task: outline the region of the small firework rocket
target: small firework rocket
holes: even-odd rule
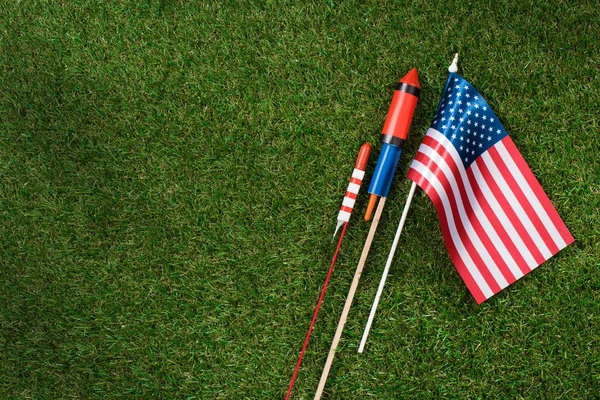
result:
[[[307,346],[322,302],[327,289],[330,278],[336,262],[338,253],[343,240],[354,205],[365,173],[365,169],[371,152],[371,147],[369,143],[366,143],[361,146],[352,175],[338,217],[338,223],[334,235],[334,239],[339,227],[343,227],[324,285],[320,296],[307,334],[287,392],[286,399],[289,399]]]
[[[381,134],[382,150],[368,190],[371,194],[364,220],[369,220],[378,197],[387,197],[402,151],[402,147],[406,139],[420,93],[420,86],[417,69],[413,68],[398,82],[386,120]]]
[[[358,194],[365,174],[366,167],[371,151],[371,147],[369,143],[366,143],[361,146],[351,178],[337,218],[337,225],[332,239],[332,243],[340,227],[346,223],[348,223]]]

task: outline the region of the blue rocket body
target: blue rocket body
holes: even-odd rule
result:
[[[401,156],[402,150],[401,148],[388,143],[384,143],[368,190],[369,193],[382,197],[387,197],[396,169],[398,163]]]

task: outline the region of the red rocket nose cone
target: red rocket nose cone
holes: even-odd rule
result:
[[[420,89],[420,84],[418,76],[418,73],[416,68],[412,68],[406,75],[400,79],[400,82],[408,84],[416,87]]]

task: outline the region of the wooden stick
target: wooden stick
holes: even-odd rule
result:
[[[345,304],[342,314],[339,321],[329,353],[320,380],[314,399],[319,400],[323,392],[336,350],[339,343],[356,290],[374,237],[386,200],[383,196],[380,200],[365,243],[363,249]]]
[[[378,305],[390,268],[403,228],[417,184],[413,181],[410,191],[407,198],[402,216],[398,227],[395,236],[384,270],[373,305],[363,335],[358,351],[359,353],[363,352],[370,330]]]

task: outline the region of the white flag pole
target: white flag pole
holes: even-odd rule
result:
[[[375,315],[382,292],[386,281],[393,258],[402,232],[403,228],[417,184],[413,181],[401,218],[385,267],[369,317],[360,345],[358,352],[362,354]]]
[[[413,198],[417,184],[413,181],[404,209],[387,261],[384,270],[368,320],[363,335],[358,351],[359,353],[363,352],[378,305],[390,268],[403,228],[406,218],[409,209]],[[455,73],[459,70],[457,66],[458,60],[458,53],[456,53],[451,64],[447,70],[451,73]]]

